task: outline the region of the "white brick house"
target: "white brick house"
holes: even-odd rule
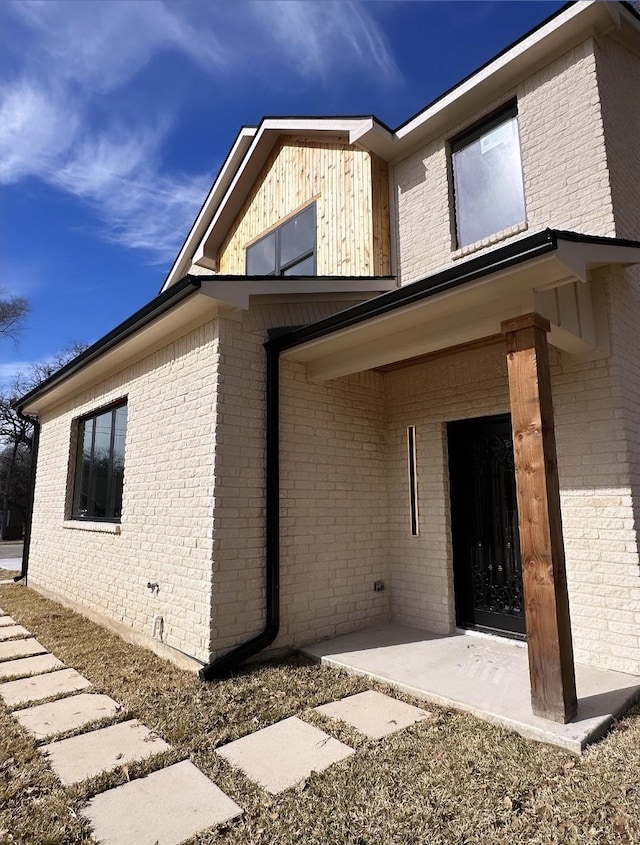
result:
[[[38,417],[40,434],[31,528],[23,568],[31,584],[174,659],[191,658],[210,676],[263,649],[290,647],[393,619],[445,636],[462,626],[528,637],[535,712],[560,720],[572,718],[572,660],[640,675],[640,17],[629,4],[582,2],[565,8],[393,132],[373,118],[267,120],[240,132],[158,297],[19,402],[21,412]]]

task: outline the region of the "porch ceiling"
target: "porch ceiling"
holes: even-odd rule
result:
[[[385,308],[383,296],[376,298],[381,307],[369,307],[370,315],[362,311],[351,320],[347,310],[334,320],[335,325],[305,341],[305,331],[282,352],[284,358],[306,363],[310,379],[322,381],[389,364],[498,334],[502,322],[513,317],[536,311],[551,321],[550,343],[573,354],[590,352],[598,346],[597,315],[592,296],[590,270],[609,264],[640,264],[640,245],[606,239],[562,239],[559,233],[549,233],[556,236],[550,248],[527,259],[527,248],[536,236],[521,240],[522,252],[512,254],[508,260],[491,260],[500,250],[454,268],[454,275],[443,283],[438,280],[443,274],[434,274],[432,287],[429,278],[394,291],[394,300]],[[464,272],[484,258],[488,266],[471,274]]]

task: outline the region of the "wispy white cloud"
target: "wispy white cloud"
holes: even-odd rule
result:
[[[29,175],[43,175],[53,172],[61,159],[71,146],[79,126],[79,115],[61,108],[60,98],[40,84],[37,80],[24,77],[7,84],[0,94],[0,182],[11,183]]]
[[[398,72],[380,29],[363,4],[306,0],[281,0],[216,3],[125,0],[84,3],[68,0],[24,0],[6,6],[23,38],[10,46],[12,74],[0,91],[0,183],[11,184],[29,177],[39,179],[87,203],[101,222],[100,235],[129,247],[145,250],[152,259],[164,261],[173,255],[204,197],[211,174],[175,172],[163,162],[163,147],[173,127],[166,114],[177,111],[177,103],[167,108],[161,97],[147,99],[135,112],[111,114],[104,104],[126,99],[119,95],[161,51],[172,51],[207,74],[210,82],[246,76],[248,65],[260,65],[301,77],[315,76],[328,83],[348,66],[375,74],[383,81],[397,81]]]
[[[400,78],[398,68],[386,44],[381,30],[362,4],[343,0],[325,0],[321,2],[295,2],[291,0],[272,0],[265,2],[258,0],[253,5],[255,15],[273,35],[282,58],[299,72],[307,76],[320,74],[327,77],[344,71],[345,65],[356,64],[377,76],[383,84]]]
[[[168,4],[160,0],[104,0],[100,2],[78,2],[74,0],[21,0],[12,5],[15,13],[37,38],[39,49],[38,57],[30,57],[30,65],[53,66],[57,77],[76,83],[83,88],[102,93],[115,89],[133,77],[161,50],[175,49],[196,63],[205,65],[211,70],[227,66],[230,59],[228,49],[213,30],[208,29],[205,37],[184,12],[190,7],[178,3]]]

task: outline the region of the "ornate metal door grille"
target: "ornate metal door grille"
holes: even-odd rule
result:
[[[516,636],[525,634],[521,565],[512,436],[509,415],[452,422],[448,426],[454,573],[457,621],[458,626],[487,629]]]

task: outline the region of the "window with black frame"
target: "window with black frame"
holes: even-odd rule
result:
[[[457,137],[450,142],[455,207],[456,239],[458,247],[469,246],[526,220],[524,187],[519,138],[517,106],[513,104],[507,108]]]
[[[246,275],[277,276],[307,276],[316,274],[316,214],[315,203],[313,203],[262,238],[246,248]]]
[[[120,403],[78,420],[78,432],[72,517],[78,519],[100,520],[120,522],[122,512],[125,444],[127,422],[127,403]]]

